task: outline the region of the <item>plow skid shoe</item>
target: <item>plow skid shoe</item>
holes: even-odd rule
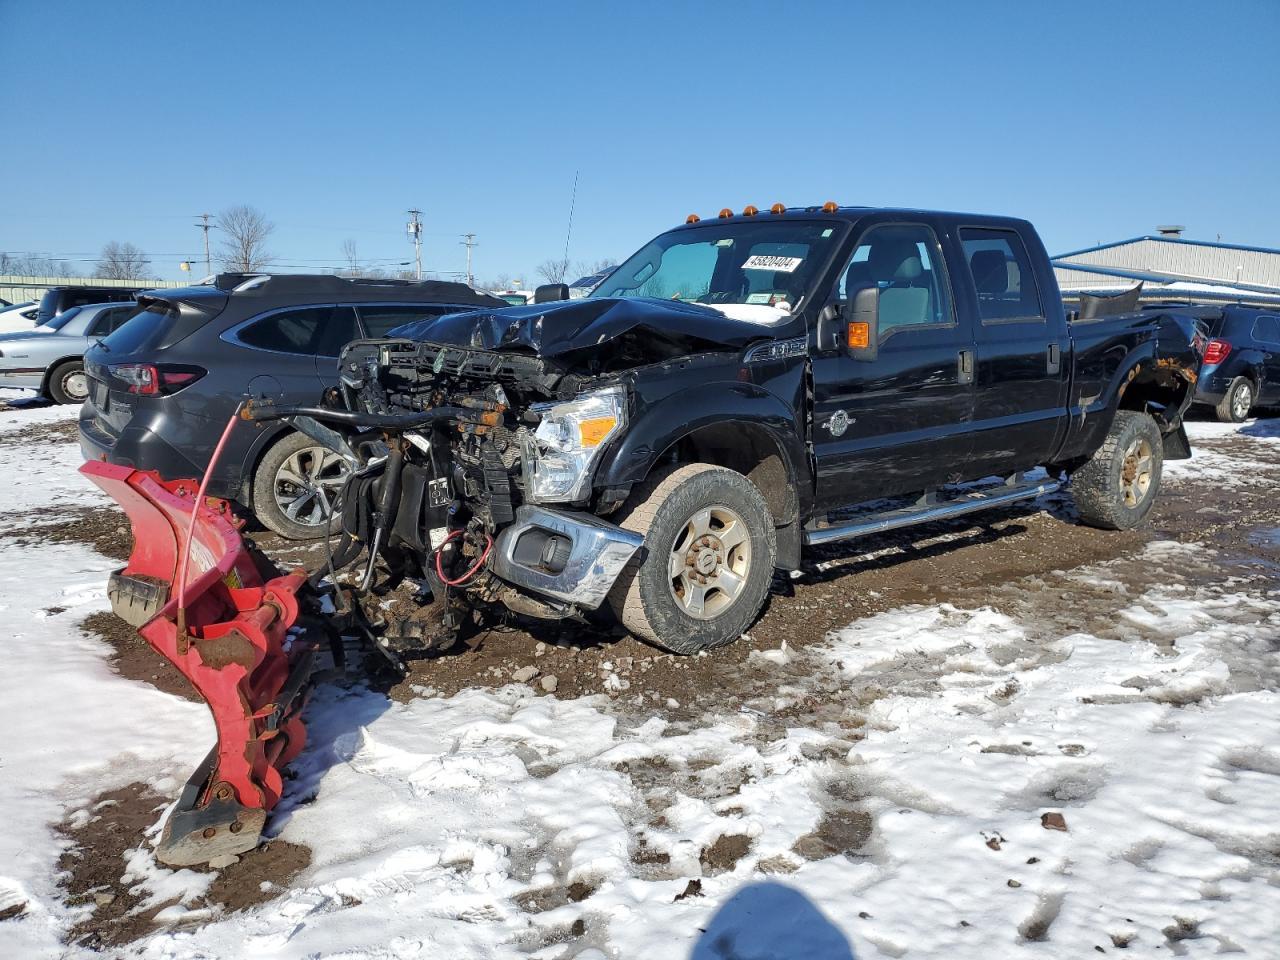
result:
[[[183,866],[225,859],[256,847],[268,813],[280,799],[283,787],[280,770],[302,750],[306,738],[301,716],[312,674],[314,645],[289,634],[299,615],[298,593],[307,582],[303,571],[283,574],[241,539],[227,503],[209,497],[195,512],[184,608],[179,611],[178,570],[184,540],[192,523],[196,484],[191,481],[165,482],[153,473],[100,462],[86,462],[80,470],[121,505],[131,521],[134,545],[128,564],[112,575],[108,591],[115,613],[135,626],[150,646],[176,666],[205,700],[216,725],[217,744],[191,777],[166,823],[156,858],[170,865]]]

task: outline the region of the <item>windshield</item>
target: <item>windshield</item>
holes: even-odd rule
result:
[[[659,236],[617,268],[588,296],[592,298],[615,297],[651,297],[709,304],[750,304],[790,310],[799,304],[841,236],[840,224],[832,221],[772,220],[765,218],[755,221],[711,222],[693,229],[678,229]]]
[[[81,312],[82,307],[72,307],[41,324],[41,328],[45,330],[56,331],[62,328],[77,315]]]

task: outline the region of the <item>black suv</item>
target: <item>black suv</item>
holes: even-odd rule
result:
[[[140,293],[138,314],[84,355],[90,395],[81,413],[80,436],[83,456],[159,472],[167,480],[203,476],[222,430],[239,402],[247,396],[284,403],[310,402],[338,380],[336,358],[345,343],[360,338],[385,336],[392,328],[459,310],[506,307],[505,302],[458,283],[346,279],[332,276],[222,274],[209,284]],[[237,429],[219,459],[208,485],[209,495],[231,500],[252,511],[265,526],[293,540],[318,537],[327,531],[334,501],[349,469],[341,458],[279,422],[256,429]]]
[[[113,302],[131,302],[142,287],[115,287],[79,285],[63,285],[48,288],[41,298],[37,318],[37,325],[44,325],[56,316],[74,307]]]
[[[1210,339],[1205,354],[1205,360],[1194,399],[1196,403],[1214,407],[1218,419],[1225,422],[1242,422],[1255,406],[1280,406],[1280,310],[1239,305],[1222,308],[1221,316],[1210,320]]]

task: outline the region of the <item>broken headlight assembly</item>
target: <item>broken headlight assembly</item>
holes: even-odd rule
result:
[[[584,499],[590,486],[594,465],[606,443],[624,429],[626,422],[627,396],[623,386],[610,387],[581,394],[570,401],[532,405],[530,410],[540,415],[540,421],[535,433],[524,437],[522,454],[525,497],[529,502],[544,503],[571,502]]]

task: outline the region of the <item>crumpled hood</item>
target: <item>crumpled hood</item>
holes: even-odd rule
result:
[[[691,351],[710,349],[738,349],[752,341],[772,336],[768,325],[729,318],[711,307],[663,299],[643,298],[590,298],[507,308],[494,311],[473,311],[446,315],[398,327],[389,335],[415,340],[489,350],[513,349],[533,352],[545,358],[592,347],[634,331],[662,339],[685,341]]]

